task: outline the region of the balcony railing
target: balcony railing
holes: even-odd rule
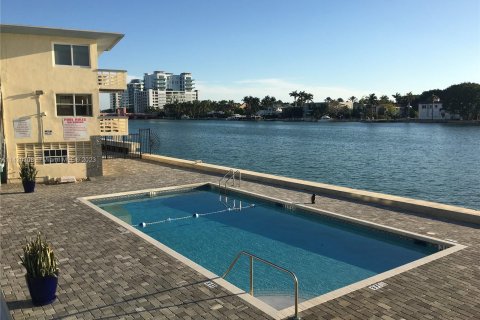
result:
[[[99,116],[100,128],[100,132],[102,136],[126,135],[128,135],[128,117],[118,116]]]
[[[122,91],[126,89],[126,82],[127,72],[124,70],[117,70],[101,69],[97,69],[97,75],[99,90],[105,92],[111,92]]]

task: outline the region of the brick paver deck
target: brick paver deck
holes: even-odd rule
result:
[[[271,319],[266,314],[219,286],[212,289],[204,284],[208,279],[78,201],[77,197],[209,181],[216,182],[219,177],[135,160],[116,159],[104,161],[104,176],[91,181],[64,185],[38,185],[35,194],[23,194],[21,185],[11,184],[1,186],[1,243],[0,284],[13,319],[174,319]],[[442,239],[452,239],[469,247],[462,250],[386,280],[387,286],[376,291],[364,288],[307,310],[300,314],[303,319],[480,319],[480,232],[477,226],[455,224],[374,206],[317,196],[317,206],[327,210]],[[34,236],[37,231],[45,232],[53,244],[60,262],[61,272],[57,294],[58,298],[53,304],[42,307],[32,307],[19,257],[26,236]],[[242,188],[290,201],[308,202],[309,194],[244,181]]]

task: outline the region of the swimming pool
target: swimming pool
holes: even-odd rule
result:
[[[363,222],[326,212],[312,211],[306,207],[237,190],[229,190],[226,194],[211,184],[148,191],[112,196],[89,197],[90,202],[139,231],[156,240],[217,275],[222,275],[240,251],[247,251],[294,272],[299,279],[299,300],[304,302],[367,279],[371,279],[388,271],[438,253],[452,244],[403,232],[398,232]],[[293,305],[293,286],[291,277],[260,263],[256,263],[254,269],[255,276],[254,291],[256,297],[278,310],[289,308]],[[249,258],[241,258],[226,280],[245,291],[249,290]]]

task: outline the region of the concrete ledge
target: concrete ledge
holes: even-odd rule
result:
[[[461,207],[391,195],[326,184],[309,181],[262,173],[240,169],[243,179],[249,181],[266,183],[294,189],[307,191],[321,195],[326,195],[373,204],[378,204],[389,207],[432,216],[434,217],[469,223],[480,224],[480,211]],[[204,172],[223,175],[233,168],[194,161],[156,155],[143,154],[142,159]]]

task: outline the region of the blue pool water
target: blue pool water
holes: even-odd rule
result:
[[[298,276],[300,301],[309,299],[356,282],[431,254],[439,250],[437,246],[346,222],[297,210],[288,210],[280,205],[237,194],[229,194],[227,199],[214,190],[202,188],[171,194],[165,194],[150,198],[106,200],[93,202],[102,208],[200,265],[221,276],[239,251],[248,251],[294,272]],[[280,309],[293,305],[293,282],[288,275],[259,263],[254,263],[255,296]],[[248,258],[244,256],[227,277],[228,281],[248,292],[249,285]],[[143,228],[138,225],[143,222],[148,225]],[[196,213],[200,214],[198,218],[192,217]]]

